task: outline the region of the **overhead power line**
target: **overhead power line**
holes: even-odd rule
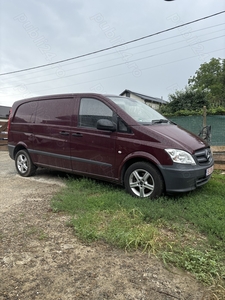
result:
[[[190,46],[191,45],[187,44],[185,46],[173,48],[160,53],[158,52],[155,54],[153,53],[150,55],[132,60],[132,61],[129,60],[130,63],[133,62],[148,58],[153,57],[167,53],[176,51]],[[143,44],[138,46],[134,46],[127,49],[127,50],[140,48],[140,47],[159,42],[164,41],[169,39],[170,40],[170,44],[164,45],[163,44],[163,48],[164,48],[171,45],[171,39],[175,38],[180,35],[176,35],[168,38],[166,38],[149,43]],[[153,48],[142,51],[136,52],[132,54],[132,57],[141,54],[151,51],[155,50],[162,49],[162,45],[157,47]],[[33,77],[30,76],[30,74],[37,74],[37,72],[44,72],[42,71],[44,70],[41,69],[37,70],[33,70],[33,72],[29,72],[29,80],[33,79],[37,79],[37,75]],[[82,69],[89,67],[98,65],[99,67],[100,62],[98,61],[99,62],[92,63],[88,63],[88,65],[82,65]],[[205,40],[201,40],[201,44],[206,42],[209,41],[223,37],[224,35],[220,36],[219,36]],[[112,55],[109,53],[105,53],[107,54],[101,54],[97,56],[95,56],[95,60],[97,58],[101,58],[105,56]],[[94,58],[92,57],[88,57],[90,58],[85,58],[79,61],[78,63],[82,62],[86,62],[87,60],[91,60]],[[50,74],[46,71],[44,74],[38,77],[48,77],[54,74]],[[116,61],[120,59],[120,57],[119,57],[111,59],[107,59],[107,63],[112,61]],[[67,69],[66,72],[70,71],[77,70],[77,67],[74,67]],[[0,91],[4,90],[8,88],[11,88],[11,86],[3,86],[5,87],[0,87]],[[125,64],[126,62],[122,63],[109,66],[107,68]],[[224,28],[210,33],[219,33],[220,31],[224,32]],[[210,27],[199,29],[191,32],[203,31],[201,30],[206,29],[208,29]],[[183,43],[183,40],[177,42],[173,42],[172,45]],[[72,66],[75,62],[76,64],[78,62],[76,61],[72,63],[68,63],[63,66],[68,65]],[[208,33],[206,34],[201,35],[201,38],[205,36],[206,36],[210,35]],[[19,75],[24,76],[28,76],[28,74],[26,74],[20,73]],[[192,43],[191,46],[193,46],[199,43],[200,42],[195,42],[197,43]],[[69,77],[73,76],[73,75],[65,76],[65,75],[62,77]],[[11,80],[11,84],[15,83],[16,85],[17,81],[13,82]],[[106,61],[101,61],[101,63],[106,63]],[[210,29],[211,28],[216,27],[211,25]],[[75,75],[79,75],[84,73],[78,73],[80,74],[75,74]],[[18,75],[19,74],[14,74],[16,75],[18,80]],[[51,79],[51,81],[54,80],[58,80],[56,79]],[[95,71],[101,70],[99,68]],[[92,72],[93,70],[89,71]],[[29,82],[26,83],[29,84]],[[84,72],[87,73],[89,72]]]
[[[64,79],[66,78],[78,76],[83,75],[88,73],[89,74],[95,72],[96,72],[114,67],[117,67],[122,65],[126,63],[127,62],[121,62],[119,63],[102,67],[98,67],[97,69],[93,69],[73,74],[67,75],[63,77]],[[157,52],[157,54],[150,54],[146,56],[137,58],[133,60],[130,60],[129,63],[130,63],[143,60],[157,56],[167,53],[182,49],[187,47],[190,45],[186,45],[181,47],[168,50],[161,52]],[[51,79],[47,79],[39,81],[29,82],[26,83],[26,86],[34,85],[42,83],[44,83],[61,79],[59,78],[55,79],[55,78]],[[209,41],[220,38],[225,36],[225,35],[221,35],[210,39],[204,40],[201,41],[201,43]],[[11,88],[11,86],[6,86],[1,88],[0,87],[0,91],[5,90],[3,89]],[[99,63],[96,63],[91,65],[89,64],[88,66],[96,65],[97,64],[98,65]],[[140,52],[143,53],[148,52],[148,50]],[[193,43],[192,46],[193,46],[199,43]],[[49,76],[48,73],[47,75],[43,75],[45,76]],[[34,78],[29,78],[32,79],[37,77],[32,77]],[[73,70],[75,69],[70,69]]]
[[[225,10],[204,17],[175,26],[164,30],[135,39],[122,43],[112,46],[98,50],[84,54],[70,58],[50,63],[32,67],[19,70],[15,71],[8,72],[0,74],[0,76],[13,74],[27,71],[31,70],[45,67],[54,65],[73,60],[81,58],[99,53],[123,46],[129,44],[146,39],[163,33],[171,31],[175,29],[189,25],[206,19],[214,17],[221,14],[225,13]]]
[[[93,79],[83,82],[74,83],[69,85],[59,86],[55,86],[54,88],[50,87],[52,88],[42,89],[34,92],[37,93],[52,90],[58,89],[61,88],[65,88],[69,87],[74,86],[85,84],[97,81],[101,81],[114,78],[120,76],[128,75],[129,71],[118,74],[108,76],[104,76],[104,78],[97,78]],[[176,63],[182,61],[195,58],[197,56],[195,55],[188,57],[169,62],[156,65],[143,68],[142,71],[144,71],[155,68]],[[207,52],[204,54],[209,54],[213,52],[218,51],[224,50],[224,48],[220,49],[214,50],[213,51]],[[18,96],[20,96],[19,93]]]
[[[160,46],[153,48],[152,45],[155,44],[163,42],[167,40],[170,40],[170,44],[164,45],[163,46],[164,48],[168,46],[171,46],[171,40],[175,38],[180,37],[180,33],[175,35],[153,41],[150,41],[146,43],[138,45],[135,45],[125,49],[127,50],[131,50],[144,47],[148,45],[151,45],[151,49],[146,50],[142,52],[135,52],[134,55],[148,51],[156,50],[157,49],[161,49],[162,46]],[[102,58],[106,56],[110,56],[114,53],[105,53],[97,56],[80,59],[78,63],[89,61],[98,58]],[[209,28],[212,29],[216,27],[225,25],[225,23],[221,23],[219,24],[213,25],[206,27],[200,28],[202,29],[191,30],[191,33],[194,33],[209,29]],[[220,29],[219,31],[218,29],[215,31],[204,34],[201,34],[201,38],[206,35],[217,33],[221,31],[225,32],[224,31],[224,29]],[[37,72],[43,72],[40,68],[38,71],[34,70],[33,72],[29,72],[29,77],[30,80],[30,74],[37,74]],[[77,63],[77,61],[73,62],[67,62],[69,63],[63,65],[63,67],[67,66],[71,66],[73,63]],[[185,40],[179,40],[178,42],[174,42],[172,43],[173,45],[181,43]],[[107,59],[107,62],[120,59],[118,56],[117,58],[111,59]],[[93,65],[99,64],[99,62],[92,64],[88,64],[88,66]],[[49,74],[48,74],[41,76],[49,76]],[[191,45],[187,44],[187,48]],[[200,43],[204,42],[201,39]],[[68,71],[72,70],[75,68],[67,70]],[[24,76],[23,73],[19,75]],[[28,74],[25,74],[26,77]],[[17,77],[18,79],[18,75],[16,75]]]
[[[163,45],[163,48],[167,47],[168,46],[179,44],[184,42],[184,40],[183,39],[176,42],[171,43],[171,40],[181,36],[179,35],[181,34],[177,34],[171,36],[153,41],[148,41],[147,43],[143,43],[139,45],[136,45],[126,48],[127,51],[151,45],[151,48],[141,52],[136,52],[132,54],[132,56],[146,52],[155,50],[160,49],[162,48],[162,46],[154,47],[153,49],[152,45],[155,44],[170,40],[170,43],[166,45]],[[69,62],[64,64],[63,67],[68,66],[72,66],[72,64],[74,64],[86,62],[94,59],[95,60],[99,58],[103,58],[104,57],[113,55],[114,54],[109,52],[107,53],[101,54],[97,56],[90,56],[86,58],[80,59],[79,61]],[[191,30],[192,33],[194,33],[209,29],[209,28],[212,29],[216,27],[225,25],[225,23],[221,23],[219,24],[213,25],[206,27],[200,28],[202,29]],[[29,79],[37,78],[37,74],[35,77],[30,77],[30,74],[36,74],[44,71],[41,69],[37,69],[39,70],[33,70],[33,72],[29,72],[29,74],[24,74],[22,71],[19,75],[24,76],[29,76]],[[215,31],[204,34],[201,34],[201,38],[201,43],[206,42],[202,38],[203,37],[207,35],[217,33],[221,31],[225,32],[223,28],[219,30],[218,29]],[[117,58],[109,59],[108,60],[107,58],[107,62],[121,59],[121,57],[117,56]],[[55,74],[55,71],[53,71],[53,74],[45,73],[45,75],[41,75],[41,77],[49,77],[49,75],[51,75]],[[93,64],[88,63],[88,67],[95,65],[99,65],[99,60],[98,62],[92,63]],[[77,69],[77,67],[72,67],[74,68],[67,69],[66,72],[71,71]],[[19,79],[18,74],[15,74],[16,78]],[[184,47],[190,47],[189,43]],[[52,68],[51,69],[51,70],[55,70],[53,69],[58,67],[56,66]],[[177,50],[181,48],[176,48],[173,50]],[[106,61],[102,61],[102,63],[105,63]],[[1,87],[0,90],[2,89]]]

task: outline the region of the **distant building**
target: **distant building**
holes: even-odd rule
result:
[[[152,108],[157,110],[162,105],[164,105],[168,103],[168,102],[160,98],[153,97],[138,93],[125,89],[120,95],[123,96],[130,97],[138,100],[152,107]]]
[[[7,120],[9,117],[9,112],[11,108],[12,107],[0,106],[0,122],[1,120],[3,121]]]

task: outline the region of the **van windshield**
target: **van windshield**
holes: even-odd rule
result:
[[[146,125],[160,123],[166,123],[170,121],[166,119],[166,118],[149,106],[135,99],[127,97],[111,96],[106,96],[121,108],[136,121],[141,124]]]

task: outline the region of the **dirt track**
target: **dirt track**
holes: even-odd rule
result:
[[[0,182],[1,186],[0,203],[0,300],[16,299],[27,300],[32,299],[73,300],[101,300],[105,299],[130,300],[159,300],[182,299],[189,300],[209,299],[206,295],[203,299],[204,288],[190,276],[175,269],[167,270],[156,258],[138,253],[126,253],[120,250],[113,249],[104,244],[85,245],[76,238],[72,229],[67,226],[68,216],[61,214],[53,214],[50,208],[50,199],[63,185],[63,180],[57,176],[57,173],[43,170],[39,171],[36,176],[29,178],[21,178],[16,172],[13,161],[9,157],[7,152],[0,152]]]

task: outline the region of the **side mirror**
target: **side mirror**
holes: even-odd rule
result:
[[[116,124],[111,121],[107,119],[99,119],[97,122],[97,129],[101,130],[116,131]]]

